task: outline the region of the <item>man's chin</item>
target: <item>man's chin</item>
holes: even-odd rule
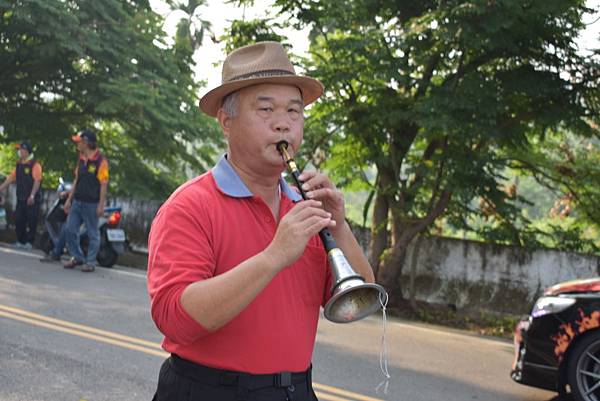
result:
[[[284,162],[282,158],[278,158],[280,159],[275,159],[271,162],[269,164],[273,171],[279,174],[283,173],[286,170],[287,166],[285,162]]]

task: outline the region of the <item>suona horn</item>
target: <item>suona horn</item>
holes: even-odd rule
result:
[[[387,294],[384,288],[377,284],[365,282],[364,278],[354,271],[336,242],[329,230],[325,228],[319,232],[332,269],[333,283],[331,290],[331,297],[324,309],[324,315],[330,321],[338,323],[347,323],[356,321],[366,317],[377,311],[381,306],[381,299],[387,298]],[[308,199],[302,188],[303,181],[299,180],[300,172],[294,160],[287,151],[288,145],[287,141],[280,141],[276,146],[287,166],[303,199]]]

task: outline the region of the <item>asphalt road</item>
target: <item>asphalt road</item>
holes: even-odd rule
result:
[[[108,269],[99,268],[92,275],[64,269],[58,264],[41,264],[37,252],[14,250],[0,243],[0,401],[72,400],[100,401],[151,400],[154,391],[159,367],[165,356],[159,345],[161,336],[151,320],[144,271],[119,267]],[[313,362],[315,387],[321,401],[435,401],[439,400],[456,401],[544,401],[557,400],[554,393],[525,387],[512,382],[508,375],[513,355],[512,346],[509,342],[481,337],[463,332],[387,319],[386,334],[390,379],[386,381],[381,371],[382,320],[380,315],[347,325],[338,325],[321,319]]]

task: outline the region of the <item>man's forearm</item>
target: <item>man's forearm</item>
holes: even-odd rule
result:
[[[181,296],[181,305],[188,314],[208,331],[214,331],[226,324],[240,313],[268,284],[280,269],[274,266],[270,266],[270,261],[263,251],[232,269],[224,273],[205,280],[199,281],[189,285],[183,292]]]
[[[101,183],[100,190],[99,206],[100,205],[104,207],[104,206],[106,203],[107,187],[107,183]]]
[[[366,282],[370,283],[374,282],[374,276],[372,268],[348,223],[345,220],[340,228],[336,230],[334,237],[338,246],[342,251],[355,272],[362,276]]]
[[[41,185],[41,180],[35,180],[33,186],[30,196],[33,198],[35,198],[36,195],[39,190],[39,189]]]
[[[72,202],[72,197],[73,199],[74,194],[78,179],[76,177],[72,185],[71,189],[68,194],[67,201],[68,202]]]

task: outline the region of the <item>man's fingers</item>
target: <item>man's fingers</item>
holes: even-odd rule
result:
[[[304,200],[306,201],[299,202],[294,206],[288,214],[290,214],[293,216],[298,214],[307,209],[312,208],[321,208],[322,210],[323,205],[321,201],[315,200]]]
[[[307,228],[307,232],[310,236],[314,236],[322,230],[326,228],[331,228],[335,227],[336,223],[335,221],[330,218],[325,218],[327,219],[319,219],[311,221],[308,223],[310,224]]]
[[[315,189],[308,192],[306,194],[309,199],[319,199],[334,198],[338,196],[338,195],[337,191],[330,188],[321,188],[319,189]]]
[[[306,181],[316,175],[316,172],[314,171],[303,171],[299,176],[298,178],[302,181]]]
[[[323,208],[319,201],[319,206],[313,206],[308,204],[297,207],[293,214],[288,212],[290,222],[302,222],[314,217],[321,219],[330,218],[331,214]]]
[[[330,216],[318,216],[314,215],[304,220],[301,223],[301,231],[307,235],[312,236],[316,234],[321,230],[329,225],[332,220]]]
[[[328,179],[328,177],[323,174],[312,172],[306,172],[305,178],[302,188],[305,191],[309,191],[320,188],[335,188],[334,184]]]

